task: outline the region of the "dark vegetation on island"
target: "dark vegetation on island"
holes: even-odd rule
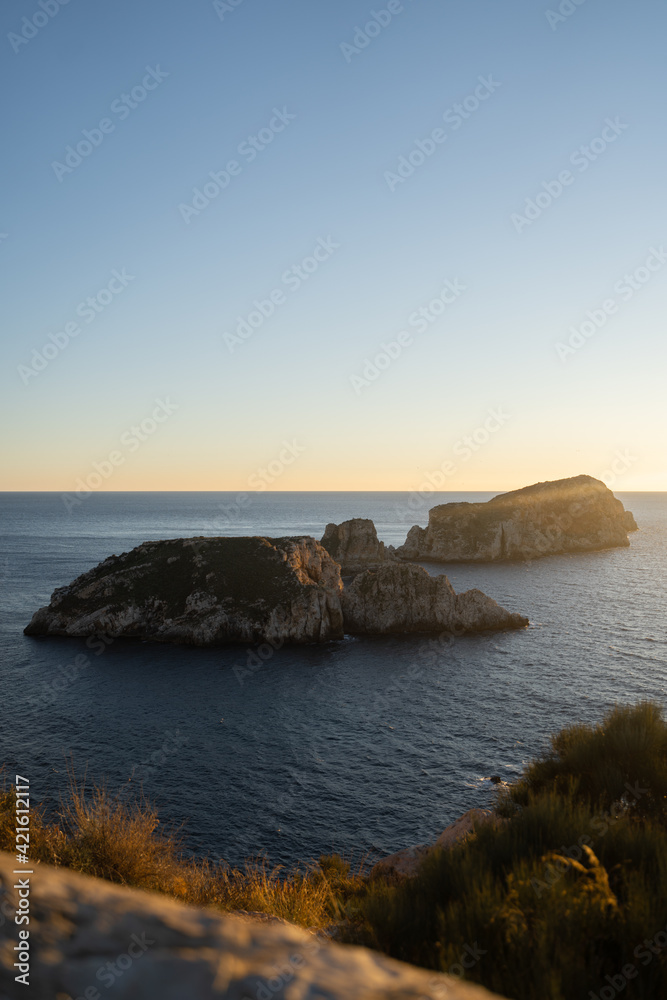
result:
[[[526,767],[517,783],[497,789],[497,822],[479,827],[474,834],[450,849],[434,849],[424,858],[414,878],[369,878],[335,854],[291,872],[269,868],[265,862],[249,861],[240,870],[187,857],[179,832],[161,830],[155,808],[145,801],[115,801],[100,788],[89,790],[73,782],[70,797],[57,816],[32,818],[31,853],[33,860],[66,867],[118,883],[166,894],[192,904],[272,914],[353,943],[364,944],[411,963],[463,976],[515,1000],[588,1000],[621,994],[630,1000],[667,997],[667,723],[660,705],[646,703],[612,709],[598,726],[574,725],[553,736],[549,750]],[[7,787],[0,797],[0,849],[10,850],[14,843],[14,790]]]

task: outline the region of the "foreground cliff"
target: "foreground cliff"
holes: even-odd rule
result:
[[[340,596],[342,589],[339,566],[315,540],[307,537],[274,539],[252,538],[198,538],[147,542],[128,553],[112,557],[53,594],[50,605],[37,611],[24,633],[28,635],[85,636],[102,633],[112,637],[132,637],[205,646],[234,642],[284,641],[302,643],[340,639],[344,635]]]
[[[397,557],[408,560],[455,562],[460,561],[477,561],[481,562],[536,558],[552,554],[582,552],[629,545],[628,532],[637,529],[633,516],[602,482],[589,476],[582,475],[574,478],[542,483],[500,495],[485,503],[451,503],[435,507],[430,511],[428,528],[416,526],[410,529],[405,544],[396,550]]]
[[[382,634],[390,632],[468,632],[523,627],[528,620],[508,612],[477,590],[457,596],[445,576],[432,577],[422,568],[395,561],[358,575],[344,591],[340,566],[317,541],[309,537],[271,539],[257,538],[199,538],[148,542],[121,556],[112,556],[65,587],[55,590],[49,605],[37,611],[24,631],[28,635],[87,636],[101,634],[114,638],[135,638],[208,647],[234,642],[275,644],[325,642],[343,638],[345,634]]]

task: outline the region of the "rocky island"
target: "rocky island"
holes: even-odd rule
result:
[[[396,556],[404,560],[448,562],[485,562],[532,559],[547,555],[590,551],[629,545],[628,532],[637,529],[634,517],[601,481],[585,474],[573,478],[541,483],[499,495],[484,503],[452,503],[436,506],[430,510],[428,527],[413,526],[404,545],[396,549]]]
[[[343,591],[342,602],[346,631],[352,634],[376,635],[380,634],[451,631],[458,634],[488,630],[526,627],[529,623],[527,618],[507,611],[479,590],[473,589],[457,595],[446,575],[431,576],[422,566],[396,563],[388,563],[375,570],[368,570],[358,575]]]
[[[68,585],[54,592],[49,606],[39,610],[25,630],[25,634],[83,636],[102,633],[112,637],[131,637],[212,647],[227,642],[285,641],[303,643],[341,639],[344,634],[341,601],[342,584],[339,566],[313,538],[198,537],[187,539],[147,542],[120,556],[112,556]]]
[[[387,547],[378,538],[374,523],[371,519],[355,518],[338,524],[328,524],[320,543],[340,565],[343,574],[352,574],[381,565],[394,559],[392,546]]]
[[[393,561],[378,570],[364,570],[344,590],[340,565],[318,541],[307,536],[294,538],[230,537],[195,538],[147,542],[122,555],[111,557],[53,594],[49,605],[37,611],[24,631],[26,635],[77,636],[103,635],[209,647],[232,643],[312,643],[342,639],[345,634],[377,634],[452,630],[458,633],[524,627],[529,620],[504,609],[477,590],[456,596],[446,576],[432,577],[423,568]]]

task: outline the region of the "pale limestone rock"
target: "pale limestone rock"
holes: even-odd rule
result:
[[[0,920],[0,996],[8,1000],[50,1000],[82,997],[92,988],[117,1000],[325,1000],[493,1000],[493,995],[476,985],[400,963],[368,949],[341,945],[322,939],[291,925],[242,919],[213,910],[194,909],[157,894],[143,893],[60,869],[37,865],[31,878],[30,983],[28,987],[15,982],[14,953],[18,930],[12,918]],[[0,913],[12,915],[17,905],[13,856],[0,853]]]
[[[493,810],[486,810],[475,808],[469,810],[443,830],[433,846],[446,849],[465,840],[474,832],[475,828],[485,824],[492,823],[496,824],[501,821]]]
[[[385,563],[393,558],[393,551],[386,548],[383,542],[379,541],[373,521],[369,519],[355,518],[337,525],[332,523],[327,525],[320,543],[340,565],[344,574],[355,573]]]
[[[344,590],[342,600],[345,629],[350,634],[375,634],[446,631],[455,633],[476,632],[492,629],[521,628],[529,624],[527,618],[505,610],[478,590],[472,590],[457,596],[446,575],[431,576],[422,566],[392,562],[373,570],[368,570],[358,575]]]
[[[381,878],[390,880],[394,879],[398,880],[416,875],[420,864],[425,857],[433,848],[429,845],[416,845],[413,847],[405,848],[381,860],[374,865],[369,874],[369,879]]]
[[[583,475],[574,478],[542,483],[500,495],[485,503],[453,503],[437,506],[430,511],[428,528],[414,526],[408,533],[406,542],[395,551],[401,559],[439,562],[524,560],[552,554],[589,551],[629,545],[627,534],[637,527],[632,515],[601,481]]]
[[[371,870],[369,878],[379,877],[399,880],[403,878],[416,876],[421,863],[428,854],[436,848],[448,849],[465,840],[474,833],[475,829],[482,825],[490,823],[496,824],[503,821],[492,811],[475,808],[469,810],[446,828],[432,845],[426,844],[404,849],[378,861]]]

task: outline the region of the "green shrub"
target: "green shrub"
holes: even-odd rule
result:
[[[372,883],[362,904],[364,923],[358,938],[397,958],[471,979],[513,1000],[582,1000],[621,992],[626,1000],[667,998],[667,933],[664,948],[644,946],[667,928],[667,826],[665,822],[665,772],[667,729],[659,706],[646,704],[616,709],[597,727],[574,726],[553,737],[551,752],[528,766],[521,780],[499,802],[500,823],[482,825],[471,839],[448,850],[435,850],[425,857],[417,876],[394,886]],[[622,967],[633,966],[637,974],[626,980]]]
[[[667,821],[667,724],[660,706],[649,701],[634,706],[618,707],[608,713],[599,726],[574,725],[566,728],[552,738],[550,751],[529,765],[521,781],[512,787],[510,794],[515,802],[522,804],[529,800],[530,794],[549,789],[568,795],[602,810],[623,808],[633,815],[652,818],[663,822]]]

